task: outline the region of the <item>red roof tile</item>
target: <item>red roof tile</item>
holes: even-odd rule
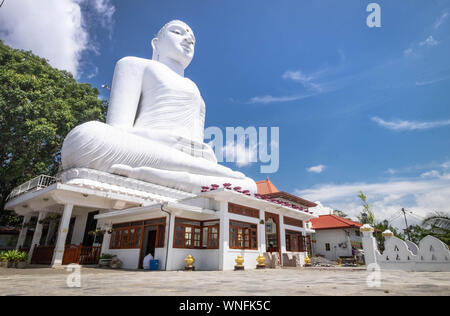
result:
[[[346,219],[345,219],[335,215],[321,215],[317,218],[311,219],[312,226],[314,230],[330,229],[343,228],[358,228],[362,226],[362,225],[363,224]]]
[[[264,195],[265,194],[279,192],[279,191],[270,180],[268,177],[266,180],[258,181],[256,182],[257,186],[257,193],[260,194]]]

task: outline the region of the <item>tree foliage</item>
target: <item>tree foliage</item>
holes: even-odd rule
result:
[[[376,224],[376,222],[374,214],[371,209],[371,207],[368,203],[367,201],[367,197],[363,192],[362,190],[358,195],[362,203],[363,209],[359,216],[357,217],[361,224],[370,224],[373,228]]]
[[[46,60],[34,55],[30,52],[13,49],[5,45],[0,40],[0,143],[2,147],[1,155],[0,184],[1,201],[0,206],[0,225],[13,224],[15,218],[3,210],[7,196],[14,187],[40,174],[54,175],[58,169],[60,161],[60,150],[64,139],[68,132],[78,124],[92,120],[104,121],[106,108],[106,102],[98,98],[99,90],[86,83],[78,83],[69,72],[56,69],[51,67]]]
[[[333,210],[333,214],[342,218],[346,219],[350,219],[348,215],[344,212],[340,210]]]

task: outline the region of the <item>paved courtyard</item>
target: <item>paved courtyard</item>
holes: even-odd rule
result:
[[[66,284],[66,279],[71,273],[63,269],[33,268],[21,270],[0,268],[0,295],[172,295],[181,296],[185,295],[200,296],[220,295],[229,296],[264,295],[278,296],[303,295],[450,295],[450,273],[442,272],[437,273],[421,272],[409,273],[398,271],[391,271],[381,272],[381,287],[368,287],[366,281],[369,274],[364,269],[342,268],[331,268],[275,269],[240,271],[199,271],[193,272],[175,271],[171,272],[157,271],[138,271],[108,270],[82,267],[81,272],[81,288],[69,288]]]

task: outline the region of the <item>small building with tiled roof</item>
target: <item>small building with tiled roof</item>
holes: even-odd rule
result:
[[[322,256],[330,260],[336,260],[340,257],[352,256],[352,247],[358,249],[362,249],[362,242],[359,229],[363,224],[351,220],[340,217],[336,215],[331,214],[329,215],[322,215],[311,220],[312,227],[315,231],[312,238],[312,244],[313,254]]]

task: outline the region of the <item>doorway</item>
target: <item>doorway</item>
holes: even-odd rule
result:
[[[155,253],[157,234],[157,226],[147,226],[144,231],[143,242],[141,250],[139,266],[140,269],[142,269],[143,259],[149,254],[150,254],[154,257],[155,257]]]
[[[281,261],[281,247],[280,243],[279,220],[279,215],[273,213],[265,212],[265,225],[266,247],[266,252],[278,252],[280,256]]]

